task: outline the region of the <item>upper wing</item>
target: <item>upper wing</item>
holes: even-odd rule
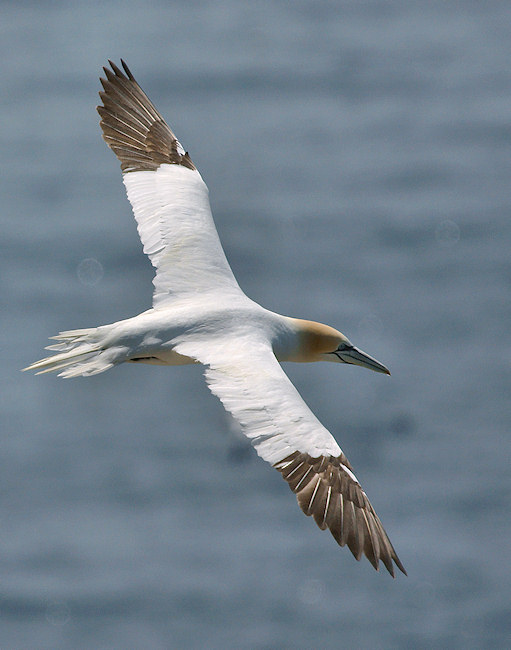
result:
[[[394,577],[393,561],[402,572],[406,573],[379,519],[342,451],[333,437],[308,408],[276,359],[269,343],[250,341],[250,358],[243,352],[249,344],[241,345],[239,340],[225,340],[202,342],[184,341],[174,348],[180,353],[194,358],[208,366],[205,372],[206,379],[211,391],[221,400],[225,408],[237,419],[259,455],[279,470],[297,497],[298,503],[306,515],[312,515],[321,529],[329,528],[336,541],[342,546],[347,545],[358,561],[363,553],[378,571],[379,559]]]
[[[123,61],[124,74],[114,63],[110,62],[112,70],[104,68],[107,79],[101,79],[104,91],[99,93],[104,105],[97,108],[102,119],[100,123],[105,141],[120,161],[128,197],[131,203],[144,249],[156,270],[153,304],[158,307],[172,296],[211,291],[241,292],[225,256],[211,214],[207,187],[189,157],[171,130],[140,87]]]

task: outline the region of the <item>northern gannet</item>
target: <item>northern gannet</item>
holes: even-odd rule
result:
[[[63,378],[95,375],[123,362],[174,365],[203,363],[207,385],[239,423],[259,455],[280,472],[294,493],[304,514],[313,516],[320,529],[328,528],[339,545],[347,545],[357,560],[364,554],[378,571],[380,559],[393,577],[394,565],[406,573],[380,521],[338,443],[312,413],[282,369],[280,361],[305,362],[325,361],[356,365],[390,375],[386,367],[354,346],[344,334],[330,326],[271,313],[247,297],[238,285],[225,256],[211,214],[207,187],[189,156],[133,76],[126,64],[121,61],[124,72],[109,60],[111,68],[103,68],[106,79],[101,78],[103,105],[98,107],[104,139],[120,161],[127,194],[134,213],[143,247],[155,268],[153,307],[134,317],[98,327],[65,331],[51,338],[59,342],[46,348],[57,353],[34,363],[24,370],[35,370],[39,374],[58,370]]]

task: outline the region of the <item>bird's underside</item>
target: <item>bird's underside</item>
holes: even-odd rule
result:
[[[297,497],[304,514],[312,516],[321,529],[328,529],[341,546],[347,545],[357,560],[364,554],[377,570],[380,560],[393,577],[394,565],[406,573],[380,521],[340,447],[305,404],[277,361],[286,359],[275,352],[275,337],[293,342],[302,341],[307,323],[268,312],[248,299],[240,290],[223,252],[210,211],[207,189],[192,161],[162,117],[142,90],[123,61],[123,71],[111,62],[100,95],[104,105],[98,107],[104,139],[120,161],[128,196],[131,203],[144,249],[156,270],[153,309],[131,319],[103,327],[62,332],[50,348],[57,353],[28,367],[41,373],[56,370],[64,377],[96,374],[125,361],[172,364],[171,358],[200,362],[206,366],[205,377],[211,390],[238,421],[259,455],[279,471]],[[201,306],[209,301],[224,315],[211,320],[218,328],[208,339],[204,325],[172,330],[169,324],[176,320],[177,305]],[[359,353],[342,334],[338,333],[346,343],[334,351],[342,362],[352,349]],[[306,340],[317,340],[318,334],[315,329]],[[327,340],[336,331],[329,327]]]

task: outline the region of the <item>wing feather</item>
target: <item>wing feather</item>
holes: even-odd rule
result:
[[[342,546],[347,545],[357,560],[364,554],[378,571],[380,559],[391,575],[395,576],[393,562],[402,572],[406,573],[380,521],[354,473],[348,460],[332,436],[320,423],[304,402],[274,356],[270,346],[252,341],[249,358],[244,355],[240,337],[229,343],[183,341],[175,350],[208,365],[205,374],[210,390],[221,400],[225,407],[240,423],[245,434],[251,441],[259,455],[273,465],[288,483],[304,513],[313,517],[320,529],[329,529],[337,542]]]
[[[160,114],[136,81],[126,64],[122,62],[124,72],[110,61],[111,70],[104,67],[106,79],[100,79],[104,90],[99,94],[104,105],[98,107],[104,139],[120,161],[128,197],[133,209],[143,247],[155,269],[153,306],[164,306],[172,298],[213,291],[239,295],[241,292],[225,256],[212,218],[207,187],[192,161]]]

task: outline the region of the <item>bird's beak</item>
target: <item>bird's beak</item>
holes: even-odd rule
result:
[[[390,375],[390,371],[382,364],[372,357],[356,348],[355,347],[344,350],[339,350],[334,353],[342,362],[359,366],[370,369],[374,371]]]

